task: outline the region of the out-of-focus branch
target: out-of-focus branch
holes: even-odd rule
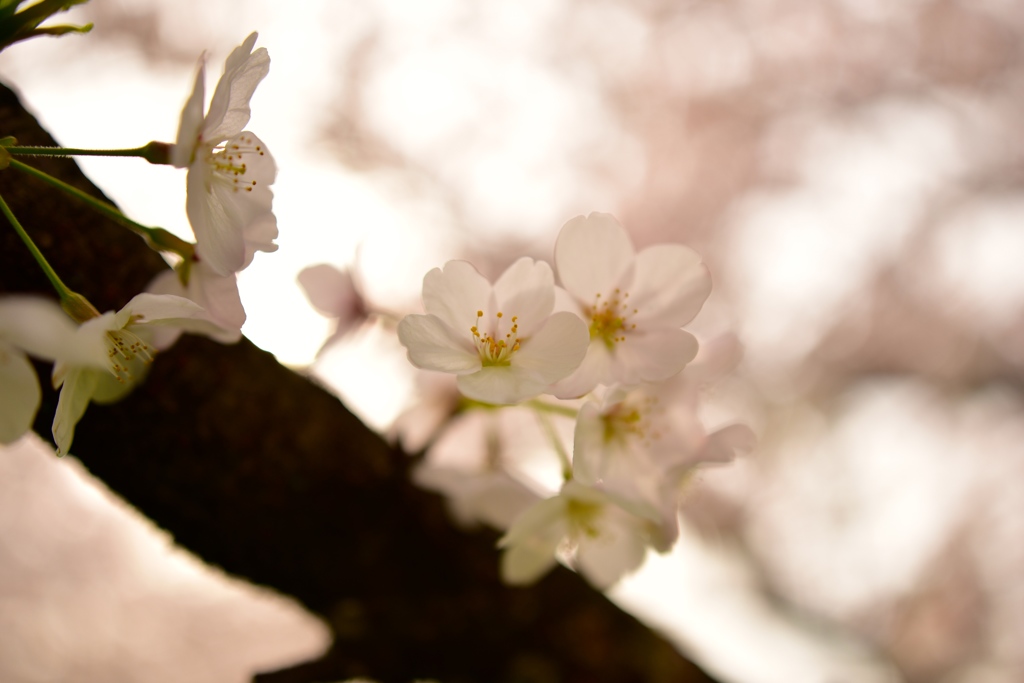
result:
[[[499,581],[493,532],[468,533],[452,528],[438,497],[410,485],[406,474],[410,456],[393,449],[356,419],[338,400],[246,341],[230,347],[188,336],[156,360],[146,381],[127,399],[112,406],[92,406],[78,428],[73,451],[93,473],[204,560],[237,575],[292,595],[331,624],[336,640],[333,649],[318,662],[258,677],[266,682],[324,681],[365,674],[386,682],[430,676],[445,681],[708,681],[707,677],[661,639],[565,569],[556,571],[532,588],[507,588]],[[35,180],[3,170],[0,174],[0,191],[69,286],[89,297],[102,310],[119,308],[165,265],[139,238]],[[10,229],[0,229],[0,292],[48,292],[48,283]],[[0,120],[20,144],[53,144],[9,90],[0,89]],[[77,187],[98,195],[71,160],[40,159],[37,166]],[[35,428],[47,439],[57,396],[48,392]]]

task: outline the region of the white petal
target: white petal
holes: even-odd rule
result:
[[[493,289],[496,305],[503,314],[502,323],[496,330],[497,337],[504,336],[511,326],[511,317],[517,316],[518,333],[520,337],[530,337],[552,312],[554,305],[554,276],[550,266],[542,261],[535,262],[532,258],[523,257],[512,264],[499,278],[495,283]]]
[[[531,337],[523,341],[520,349],[511,359],[512,365],[530,372],[545,385],[549,385],[568,376],[579,367],[587,353],[590,340],[586,325],[579,317],[567,312],[559,312],[550,316],[541,328]]]
[[[520,585],[532,583],[538,579],[556,564],[555,553],[559,545],[569,531],[565,516],[565,499],[559,496],[539,502],[521,514],[511,526],[508,533],[499,541],[499,547],[505,548],[501,561],[501,577],[507,584]]]
[[[757,439],[755,434],[748,426],[741,424],[734,424],[722,428],[710,434],[704,447],[700,452],[700,460],[710,462],[729,462],[735,457],[736,451],[745,453],[753,450],[756,445]]]
[[[550,392],[559,398],[568,399],[580,397],[592,391],[598,384],[609,383],[613,381],[612,367],[612,356],[602,338],[589,341],[585,357],[579,367],[569,376],[553,385]]]
[[[435,268],[426,274],[423,283],[423,299],[426,312],[437,316],[460,334],[470,335],[470,328],[477,325],[477,311],[483,311],[486,316],[490,316],[491,285],[472,265],[464,261],[450,261],[441,269]]]
[[[579,570],[591,584],[600,589],[608,588],[626,574],[634,571],[642,565],[646,554],[646,545],[642,537],[626,523],[601,519],[604,525],[596,538],[585,537],[581,538],[576,557],[576,562]]]
[[[233,50],[226,61],[224,71],[214,92],[201,135],[206,143],[215,143],[240,133],[251,117],[250,101],[256,88],[262,79],[269,73],[270,59],[266,48],[261,48],[252,52],[257,36],[253,32],[241,45]]]
[[[17,440],[30,429],[40,403],[41,395],[38,379],[29,359],[13,347],[0,341],[0,444],[10,444]]]
[[[106,362],[106,348],[100,335],[79,335],[79,326],[73,322],[55,301],[41,297],[22,295],[0,297],[0,341],[5,341],[38,358],[49,360],[62,359],[73,363],[104,367]]]
[[[597,294],[607,295],[617,286],[633,262],[635,251],[629,236],[615,218],[609,214],[595,212],[586,217],[579,216],[566,223],[559,233],[555,247],[555,261],[561,285],[576,298],[588,304],[592,302]]]
[[[236,328],[226,328],[220,323],[212,319],[208,311],[190,299],[173,295],[155,294],[146,292],[135,296],[118,314],[130,313],[131,321],[125,325],[137,333],[141,329],[155,326],[176,328],[186,332],[204,335],[225,343],[237,341],[240,333]]]
[[[538,378],[534,373],[512,366],[490,366],[473,373],[460,375],[457,379],[458,390],[465,396],[476,401],[498,405],[511,405],[539,395],[547,388],[548,383]]]
[[[192,91],[183,108],[179,124],[179,128],[175,144],[170,150],[170,161],[173,166],[179,168],[184,168],[190,165],[198,142],[199,133],[204,121],[203,108],[205,93],[204,85],[205,77],[205,54],[200,58]]]
[[[625,341],[616,342],[613,353],[612,368],[616,381],[629,385],[645,382],[659,382],[676,374],[697,355],[698,341],[689,333],[680,329],[655,330],[649,333],[635,333],[626,335]]]
[[[421,369],[461,374],[477,371],[481,366],[479,354],[468,340],[457,335],[451,328],[435,315],[419,315],[413,314],[405,317],[399,324],[397,330],[399,340],[407,350],[410,363]]]
[[[242,231],[232,210],[225,205],[223,193],[215,191],[213,173],[205,158],[195,159],[189,168],[187,178],[186,212],[196,238],[198,256],[220,275],[227,275],[241,270],[244,264],[246,252]]]
[[[75,427],[84,414],[95,391],[101,371],[77,367],[70,367],[65,375],[53,421],[52,432],[57,449],[57,455],[60,456],[68,453],[73,441]]]
[[[630,290],[630,304],[639,310],[629,321],[643,328],[678,328],[689,322],[700,310],[710,293],[712,285],[710,275],[696,252],[682,245],[664,244],[650,247],[640,252],[637,257],[633,284]]]

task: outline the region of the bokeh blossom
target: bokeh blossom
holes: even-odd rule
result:
[[[176,142],[171,149],[171,162],[175,167],[188,167],[186,211],[197,241],[197,254],[218,274],[224,276],[241,270],[251,261],[255,251],[274,251],[277,226],[272,210],[272,193],[270,187],[276,176],[276,165],[264,143],[251,132],[243,130],[251,117],[250,100],[258,84],[269,72],[270,58],[265,48],[253,49],[257,36],[255,32],[230,54],[205,116],[203,110],[205,94],[205,60],[201,58],[192,92],[183,109]]]
[[[554,567],[559,554],[598,588],[608,588],[624,575],[638,568],[642,564],[648,545],[665,546],[658,538],[662,524],[657,511],[621,498],[601,489],[570,480],[556,496],[540,501],[519,516],[499,543],[504,550],[501,562],[502,579],[511,584],[530,584]]]
[[[570,377],[558,383],[554,393],[563,398],[582,396],[600,384],[632,384],[665,380],[680,371],[697,353],[697,340],[681,328],[699,312],[711,290],[711,279],[698,254],[683,245],[673,244],[654,245],[637,253],[628,234],[612,215],[596,212],[572,219],[562,229],[555,244],[555,262],[561,284],[571,299],[571,306],[589,325],[590,341],[585,360]]]
[[[553,313],[555,293],[551,268],[546,263],[523,257],[513,264],[492,285],[467,261],[449,261],[443,269],[433,269],[424,277],[423,298],[426,315],[408,315],[398,325],[398,338],[408,351],[409,361],[418,368],[455,374],[460,392],[471,399],[492,404],[514,404],[541,394],[553,383],[571,374],[583,359],[588,343],[587,327],[576,315],[566,312]]]
[[[321,347],[321,351],[357,328],[370,317],[370,309],[350,270],[341,270],[329,264],[317,264],[303,269],[298,275],[297,279],[311,305],[324,315],[334,319],[335,323],[334,330]]]

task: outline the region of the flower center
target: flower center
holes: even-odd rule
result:
[[[477,322],[470,329],[481,359],[483,366],[509,366],[511,356],[520,349],[521,340],[518,336],[518,316],[511,316],[511,327],[505,335],[501,336],[500,331],[504,316],[502,312],[496,312],[493,329],[497,331],[493,334],[481,332],[481,324],[483,317],[483,311],[477,310]]]
[[[624,400],[608,409],[602,417],[604,442],[608,443],[635,438],[646,444],[661,437],[661,433],[653,423],[652,414],[656,412],[658,401],[655,397],[647,396],[640,398],[633,396]]]
[[[216,176],[230,184],[235,192],[242,191],[251,192],[257,184],[256,180],[246,176],[248,168],[245,157],[260,156],[265,156],[265,152],[260,144],[252,137],[238,137],[212,148],[206,160],[214,171]]]
[[[599,293],[595,295],[595,301],[593,305],[585,309],[585,315],[591,319],[589,331],[591,339],[602,339],[608,348],[612,349],[616,343],[624,341],[626,332],[636,329],[636,323],[629,323],[629,317],[639,311],[635,308],[630,309],[628,302],[629,292],[623,292],[616,287],[611,297],[605,298]]]
[[[570,499],[567,503],[566,514],[570,527],[570,536],[576,538],[583,536],[594,538],[600,536],[600,531],[596,523],[602,507],[596,503],[583,501],[576,499]]]
[[[135,334],[126,329],[107,331],[107,352],[111,371],[117,381],[123,384],[133,379],[131,364],[137,360],[147,365],[153,361],[153,352],[148,345]]]

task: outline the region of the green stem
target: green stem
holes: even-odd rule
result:
[[[85,203],[95,210],[142,237],[149,247],[157,251],[168,251],[177,253],[185,259],[192,259],[194,255],[194,245],[188,243],[162,228],[153,228],[142,225],[128,218],[114,206],[96,198],[46,173],[12,158],[10,166],[50,184],[64,191]]]
[[[537,411],[571,418],[575,419],[579,414],[577,409],[566,406],[552,404],[536,399],[525,402],[526,406],[532,408]]]
[[[58,294],[63,307],[76,321],[80,322],[99,315],[95,308],[81,295],[73,291],[62,281],[15,216],[4,199],[0,195],[0,210],[8,220],[30,252]]]
[[[563,444],[548,415],[543,412],[537,410],[536,415],[540,424],[550,439],[561,463],[563,478],[567,481],[572,479],[572,465],[570,457]]]
[[[109,150],[100,150],[43,146],[4,146],[11,155],[38,156],[54,156],[58,157],[81,156],[132,157],[141,157],[154,164],[169,164],[169,156],[170,144],[153,141],[145,145],[137,148]]]

